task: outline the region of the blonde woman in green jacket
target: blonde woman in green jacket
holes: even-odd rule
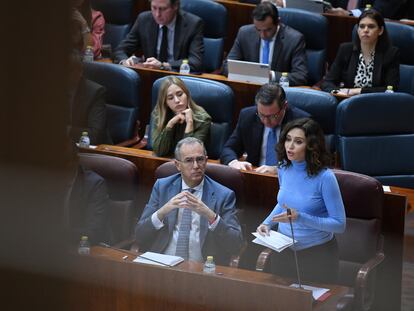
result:
[[[189,91],[182,80],[175,76],[168,76],[163,82],[159,91],[157,103],[152,113],[152,124],[151,135],[153,151],[158,156],[172,156],[176,145],[180,140],[186,137],[195,137],[206,143],[210,129],[211,117],[202,107],[197,105],[192,99]]]

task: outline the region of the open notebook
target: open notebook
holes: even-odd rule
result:
[[[176,265],[184,261],[182,257],[157,253],[151,252],[145,252],[137,257],[137,258],[132,261],[134,262],[148,264],[155,265],[171,267]]]

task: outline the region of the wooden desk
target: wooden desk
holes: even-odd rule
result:
[[[397,193],[384,193],[384,202],[382,232],[384,236],[384,252],[386,256],[381,269],[377,277],[377,299],[373,310],[398,310],[400,305],[401,291],[402,265],[404,230],[405,214],[407,203],[407,197],[402,193],[408,193],[413,201],[414,190],[391,187]],[[273,208],[276,202],[276,194],[279,186],[277,177],[269,174],[260,174],[252,172],[244,172],[244,178],[245,191],[241,197],[237,197],[237,206],[243,209],[243,216],[246,232],[252,232]],[[140,200],[138,204],[141,213],[150,195],[154,181],[154,172],[157,166],[171,159],[152,156],[152,151],[140,150],[106,145],[102,145],[95,149],[89,149],[85,151],[110,155],[125,158],[136,164],[140,177],[139,196]],[[251,268],[257,253],[248,253],[242,267]],[[256,189],[260,184],[260,192]],[[246,239],[251,238],[246,235]]]
[[[217,272],[223,274],[207,275],[202,272],[202,264],[195,262],[184,262],[173,268],[168,268],[135,263],[131,262],[134,257],[130,256],[126,261],[121,259],[126,253],[100,247],[92,247],[91,256],[80,258],[78,268],[78,274],[73,277],[77,280],[70,289],[71,295],[78,305],[85,306],[87,310],[179,310],[183,311],[220,310],[264,310],[268,309],[277,310],[303,311],[310,310],[334,310],[338,299],[345,295],[349,289],[341,286],[328,286],[331,290],[331,296],[323,302],[312,303],[311,292],[287,287],[291,282],[270,274],[227,267],[217,266]]]

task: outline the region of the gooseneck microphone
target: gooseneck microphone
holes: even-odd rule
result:
[[[291,209],[289,208],[287,208],[287,215],[289,216],[289,220],[291,231],[292,238],[293,242],[293,248],[295,261],[297,277],[298,281],[299,288],[303,288],[302,287],[300,276],[298,261],[297,256],[297,252],[295,247],[295,243],[294,232],[291,217],[292,216]]]

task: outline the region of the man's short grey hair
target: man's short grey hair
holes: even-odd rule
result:
[[[176,4],[179,4],[180,0],[170,0],[170,5],[173,6]],[[152,1],[153,0],[149,0],[150,4]]]
[[[181,147],[184,145],[191,145],[198,144],[202,146],[204,151],[204,155],[207,155],[207,153],[203,142],[197,138],[193,137],[188,137],[181,139],[177,144],[174,153],[175,159],[180,160],[181,160]]]

